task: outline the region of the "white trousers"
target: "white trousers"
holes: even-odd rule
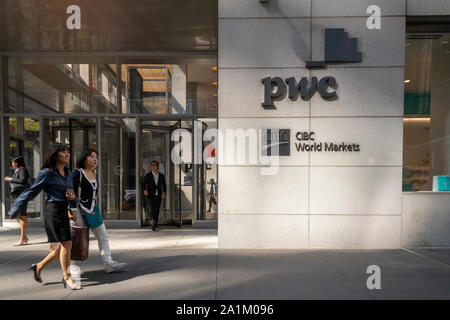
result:
[[[97,240],[100,253],[102,258],[105,265],[113,262],[111,255],[111,252],[109,246],[108,238],[105,225],[104,226],[104,223],[98,227],[94,229],[91,229],[93,232]]]

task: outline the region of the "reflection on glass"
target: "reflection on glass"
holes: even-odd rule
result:
[[[197,205],[198,209],[197,214],[197,220],[208,220],[212,221],[217,220],[217,204],[218,200],[217,193],[217,164],[216,141],[210,139],[203,142],[202,148],[198,151],[202,153],[202,164],[197,166],[198,187],[197,200]],[[198,121],[202,121],[202,135],[204,138],[206,130],[217,129],[217,119],[213,118],[206,119],[198,119]],[[213,179],[214,186],[212,183],[211,183]]]
[[[91,113],[95,112],[102,113],[117,112],[116,102],[117,90],[115,71],[111,68],[109,64],[57,63],[29,61],[11,57],[8,61],[9,87],[9,112],[22,113]]]

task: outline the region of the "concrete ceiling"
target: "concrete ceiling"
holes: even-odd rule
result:
[[[44,0],[37,1],[21,0],[0,0],[0,18],[3,27],[1,31],[1,51],[110,51],[115,52],[138,51],[165,52],[217,52],[217,41],[218,7],[217,0],[100,0],[92,1],[82,0],[78,1]],[[81,11],[81,30],[67,30],[66,21],[70,15],[65,12],[70,4],[77,4]]]

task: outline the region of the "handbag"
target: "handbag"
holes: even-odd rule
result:
[[[103,224],[103,221],[98,205],[96,204],[92,213],[88,213],[84,212],[81,208],[81,213],[84,218],[84,221],[87,227],[94,229],[98,227],[102,224]]]
[[[10,192],[12,196],[18,196],[24,191],[28,188],[26,185],[15,182],[10,182]]]
[[[82,228],[74,226],[71,226],[71,235],[72,241],[71,256],[71,260],[84,261],[88,259],[89,249],[89,228]]]

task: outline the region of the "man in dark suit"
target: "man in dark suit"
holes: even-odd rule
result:
[[[144,189],[144,195],[147,197],[150,209],[150,215],[153,222],[152,226],[152,230],[155,231],[158,225],[159,212],[162,200],[165,199],[166,193],[167,188],[164,174],[163,174],[158,171],[159,167],[159,163],[156,161],[152,161],[151,166],[151,172],[146,174],[142,186],[143,191]]]

